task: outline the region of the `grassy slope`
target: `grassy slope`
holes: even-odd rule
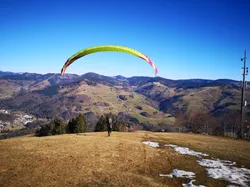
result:
[[[240,103],[241,91],[242,90],[223,86],[211,86],[196,88],[169,88],[161,84],[152,83],[148,83],[136,89],[140,93],[149,97],[153,97],[155,99],[163,102],[166,98],[170,100],[165,104],[170,105],[166,108],[170,110],[174,108],[178,110],[184,110],[188,112],[196,112],[203,111],[208,112],[212,111],[218,107],[226,109],[231,109],[236,110],[240,108]],[[246,92],[246,97],[250,97],[249,92]],[[181,96],[178,98],[174,98],[174,96]]]
[[[167,177],[159,177],[159,173],[167,174],[176,168],[195,172],[197,177],[197,184],[202,184],[208,186],[225,186],[225,182],[208,178],[204,169],[196,163],[196,158],[191,156],[180,155],[169,148],[152,148],[141,143],[142,140],[152,140],[159,141],[163,143],[173,143],[188,146],[195,150],[198,150],[220,158],[232,158],[231,161],[241,161],[250,168],[250,142],[230,140],[222,138],[195,135],[172,133],[147,133],[143,132],[129,133],[112,133],[111,137],[107,137],[107,132],[103,133],[91,133],[87,136],[73,134],[39,138],[29,136],[10,139],[0,141],[0,186],[100,186],[180,186],[184,181],[189,183],[189,180],[181,179],[171,179]],[[237,150],[237,154],[233,153]]]
[[[220,106],[222,107],[223,105],[230,104],[229,106],[225,106],[225,109],[232,110],[240,110],[241,94],[241,90],[239,89],[222,88],[217,86],[213,87],[206,87],[199,89],[189,89],[185,90],[185,96],[183,97],[183,101],[179,103],[180,108],[185,103],[188,107],[188,111],[198,111],[202,110],[206,111],[210,111],[214,109],[215,105],[218,107]],[[246,98],[250,98],[250,92],[246,90]],[[224,91],[224,96],[223,94]]]
[[[183,97],[184,103],[186,103],[188,106],[188,110],[199,111],[201,110],[199,109],[205,109],[205,111],[208,110],[208,111],[213,109],[213,104],[219,99],[220,95],[220,91],[219,87],[206,87],[199,90],[200,89],[191,89],[185,90],[190,94],[188,94]]]
[[[21,87],[17,84],[15,82],[11,83],[7,82],[9,81],[4,80],[0,80],[0,86],[1,84],[0,91],[0,99],[3,98],[7,97],[11,97],[12,95],[13,94],[19,91]]]
[[[161,122],[172,124],[174,120],[173,118],[168,118],[168,114],[164,114],[162,117],[154,118],[153,112],[157,111],[155,108],[151,107],[143,96],[131,91],[125,91],[121,88],[118,87],[114,88],[107,86],[98,84],[97,86],[89,86],[86,84],[82,84],[82,85],[68,93],[67,96],[85,95],[92,99],[91,100],[83,103],[84,108],[99,114],[111,112],[116,114],[120,112],[128,112],[132,116],[137,118],[140,122],[144,122],[148,121],[153,124],[158,124]],[[92,104],[96,102],[104,102],[109,104],[109,106],[97,106]],[[124,101],[118,98],[119,95],[126,95],[127,99]],[[140,115],[141,112],[146,112],[152,116],[146,117]],[[64,93],[70,91],[67,89],[63,89],[59,92]],[[143,110],[136,109],[136,105],[142,106]],[[134,97],[128,97],[133,93]]]

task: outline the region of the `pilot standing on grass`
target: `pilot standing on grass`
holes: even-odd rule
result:
[[[112,129],[112,121],[111,117],[109,117],[107,126],[108,128],[108,136],[110,136]]]

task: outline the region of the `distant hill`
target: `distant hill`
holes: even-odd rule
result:
[[[133,77],[127,78],[119,75],[114,77],[105,76],[94,73],[87,73],[83,75],[66,74],[63,77],[59,74],[43,74],[27,73],[19,74],[8,72],[1,72],[0,81],[1,86],[0,91],[0,109],[20,110],[42,118],[52,118],[59,115],[65,119],[69,119],[79,113],[87,113],[91,112],[91,118],[94,119],[93,115],[98,116],[108,112],[117,113],[122,112],[127,113],[141,122],[149,122],[155,124],[162,123],[174,123],[174,117],[180,112],[184,113],[189,112],[201,111],[213,114],[227,111],[240,109],[241,83],[238,81],[226,79],[212,80],[199,79],[179,80],[172,80],[159,77]],[[246,98],[249,98],[249,91],[246,91]],[[249,111],[249,105],[246,110]]]
[[[0,71],[0,77],[8,75],[13,75],[20,74],[22,73],[18,73],[8,72]]]

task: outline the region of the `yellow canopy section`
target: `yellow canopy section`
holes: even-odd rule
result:
[[[61,71],[61,75],[65,75],[64,74],[68,66],[74,62],[76,60],[89,54],[99,52],[122,52],[130,54],[138,57],[144,60],[150,64],[153,68],[155,72],[155,76],[156,74],[157,76],[158,70],[156,66],[152,60],[150,58],[138,51],[127,47],[122,46],[110,45],[105,45],[101,46],[96,46],[84,49],[71,56],[65,63]]]

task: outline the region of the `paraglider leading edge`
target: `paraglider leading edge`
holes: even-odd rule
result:
[[[153,68],[155,72],[155,76],[157,76],[158,72],[158,70],[156,66],[152,60],[147,56],[136,50],[126,47],[122,46],[108,45],[104,45],[102,46],[98,46],[87,48],[78,52],[70,57],[71,58],[68,58],[63,67],[61,70],[61,75],[65,75],[64,74],[68,66],[78,59],[89,54],[97,52],[103,52],[107,51],[112,52],[124,52],[138,57],[144,60],[150,64]]]

